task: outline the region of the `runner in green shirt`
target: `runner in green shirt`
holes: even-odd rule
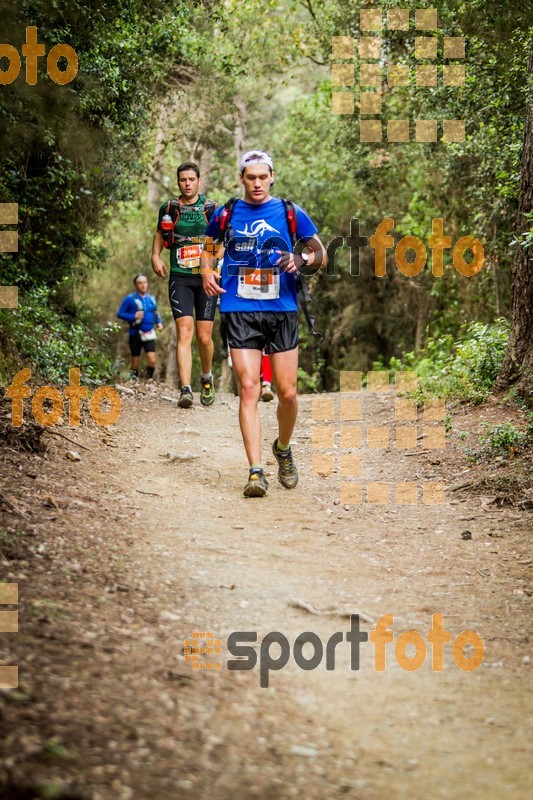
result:
[[[192,357],[191,345],[194,328],[194,315],[196,319],[196,333],[201,363],[201,376],[202,388],[200,399],[203,405],[211,405],[215,398],[212,370],[213,348],[212,331],[216,308],[216,298],[210,297],[204,292],[200,272],[200,254],[203,248],[204,236],[208,221],[215,208],[215,203],[199,193],[200,172],[196,163],[184,162],[176,169],[180,195],[177,199],[164,203],[159,210],[157,229],[153,239],[152,264],[155,273],[163,278],[167,276],[167,267],[161,256],[166,237],[170,252],[169,298],[177,330],[177,363],[182,395],[177,404],[184,409],[193,405],[193,396],[191,387]],[[168,233],[164,231],[163,217],[168,216],[175,223]]]

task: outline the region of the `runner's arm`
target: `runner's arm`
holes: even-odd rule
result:
[[[301,255],[296,254],[295,259],[298,271],[305,275],[307,274],[312,275],[316,274],[321,269],[325,269],[327,265],[327,252],[320,238],[315,234],[312,238],[301,241],[304,246],[303,253],[308,253],[309,257],[306,265]]]
[[[156,325],[160,331],[163,328],[162,319],[157,306],[157,302],[154,296],[154,317]]]
[[[153,240],[151,261],[153,270],[155,274],[162,278],[165,278],[167,274],[167,266],[161,257],[161,253],[164,247],[163,235],[161,231],[157,229]]]
[[[222,245],[216,242],[212,237],[206,236],[204,246],[200,258],[200,272],[205,293],[209,296],[215,296],[226,292],[218,285],[221,278],[221,274],[216,271],[216,264],[222,250]]]
[[[296,245],[297,249],[297,253],[287,252],[283,252],[277,265],[285,272],[290,273],[299,272],[304,275],[313,275],[327,266],[327,253],[322,242],[318,236],[315,235],[309,238],[299,240]],[[303,252],[308,255],[307,264],[302,257]]]
[[[128,322],[130,324],[132,324],[136,318],[136,307],[134,306],[132,310],[131,302],[129,296],[126,296],[123,300],[118,310],[116,315],[118,318]]]

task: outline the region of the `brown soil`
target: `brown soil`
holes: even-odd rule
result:
[[[146,800],[266,798],[471,798],[524,800],[529,794],[530,601],[529,496],[523,493],[525,460],[475,466],[465,460],[464,446],[474,443],[481,422],[514,416],[496,405],[457,411],[445,451],[365,450],[363,477],[375,480],[444,482],[449,488],[446,506],[344,505],[339,502],[340,473],[321,478],[312,474],[312,397],[303,397],[294,448],[302,477],[297,489],[289,493],[278,484],[269,446],[275,435],[275,403],[261,407],[270,491],[266,499],[246,500],[241,496],[246,470],[234,396],[218,395],[216,406],[182,411],[162,396],[175,394],[149,384],[123,396],[123,414],[112,432],[92,424],[54,429],[89,449],[82,449],[47,431],[39,436],[47,445],[46,454],[20,449],[12,438],[0,452],[0,578],[19,584],[20,632],[0,636],[0,663],[19,665],[19,688],[0,692],[0,795],[5,798],[87,798],[93,800]],[[384,673],[374,669],[374,644],[362,643],[360,670],[350,670],[350,646],[345,641],[337,646],[335,671],[299,669],[292,656],[283,671],[271,672],[269,688],[260,688],[260,670],[228,671],[225,642],[232,631],[282,632],[292,645],[299,632],[314,631],[324,643],[337,631],[348,632],[353,611],[361,614],[361,629],[368,632],[383,614],[394,614],[394,639],[405,629],[416,629],[427,640],[433,613],[441,613],[454,638],[465,629],[475,630],[485,642],[484,663],[470,673],[457,668],[446,644],[444,671],[431,670],[431,647],[422,668],[409,672],[398,666],[390,643]],[[184,659],[183,643],[194,630],[213,631],[224,644],[221,670],[193,670]],[[392,422],[392,397],[367,395],[363,401],[366,423],[386,427]],[[78,463],[65,458],[68,450],[80,450]]]

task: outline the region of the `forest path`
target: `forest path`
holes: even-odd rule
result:
[[[242,498],[246,469],[237,416],[238,399],[219,394],[214,407],[182,410],[162,398],[166,391],[149,385],[124,396],[122,415],[113,433],[91,427],[65,433],[90,447],[79,464],[63,460],[68,444],[53,436],[49,467],[27,480],[30,455],[22,465],[17,497],[40,530],[49,531],[45,557],[28,586],[24,568],[12,565],[6,580],[20,580],[21,632],[6,655],[20,663],[20,698],[5,703],[5,721],[11,731],[4,743],[6,797],[48,797],[21,793],[21,785],[56,787],[58,797],[136,800],[267,798],[455,798],[465,796],[521,800],[530,794],[527,776],[528,612],[523,580],[528,515],[449,491],[446,505],[405,506],[339,503],[339,471],[326,478],[312,474],[312,396],[303,396],[293,446],[302,479],[290,493],[279,485],[269,448],[275,436],[275,402],[260,407],[270,493],[263,499]],[[421,450],[364,450],[363,478],[376,480],[457,483],[458,455],[450,451]],[[386,670],[375,671],[373,643],[362,643],[360,670],[350,669],[349,612],[361,612],[361,630],[369,632],[381,616],[392,613],[395,642],[402,630],[416,629],[428,644],[426,662],[414,672],[397,665],[394,644],[387,644]],[[270,673],[268,689],[260,686],[260,669],[228,671],[226,640],[233,631],[256,631],[259,643],[271,631],[281,632],[291,644],[291,656],[283,670]],[[451,644],[445,645],[444,671],[432,671],[428,637],[433,613],[441,613],[454,638],[465,629],[475,630],[485,642],[485,662],[474,672],[462,671],[451,659]],[[303,631],[314,631],[324,644],[339,630],[345,638],[337,647],[335,669],[301,670],[294,661],[292,643]],[[193,670],[183,657],[183,642],[196,630],[213,632],[222,642],[221,669]],[[392,393],[363,397],[364,424],[387,429],[394,425]],[[38,520],[31,506],[50,493],[58,505],[45,520]],[[338,404],[339,394],[319,396]],[[26,493],[25,482],[40,490]]]

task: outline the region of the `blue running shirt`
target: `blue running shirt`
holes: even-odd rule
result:
[[[291,238],[287,223],[285,209],[281,199],[272,197],[268,202],[257,205],[248,203],[240,199],[235,204],[231,219],[232,239],[228,242],[223,259],[221,286],[227,293],[221,295],[220,308],[221,313],[237,311],[270,311],[293,312],[298,310],[297,299],[293,273],[281,272],[275,265],[281,250],[293,252]],[[297,226],[296,233],[298,240],[308,240],[317,233],[317,228],[302,208],[295,205]],[[219,241],[223,238],[218,224],[224,207],[219,207],[215,211],[204,235]]]

